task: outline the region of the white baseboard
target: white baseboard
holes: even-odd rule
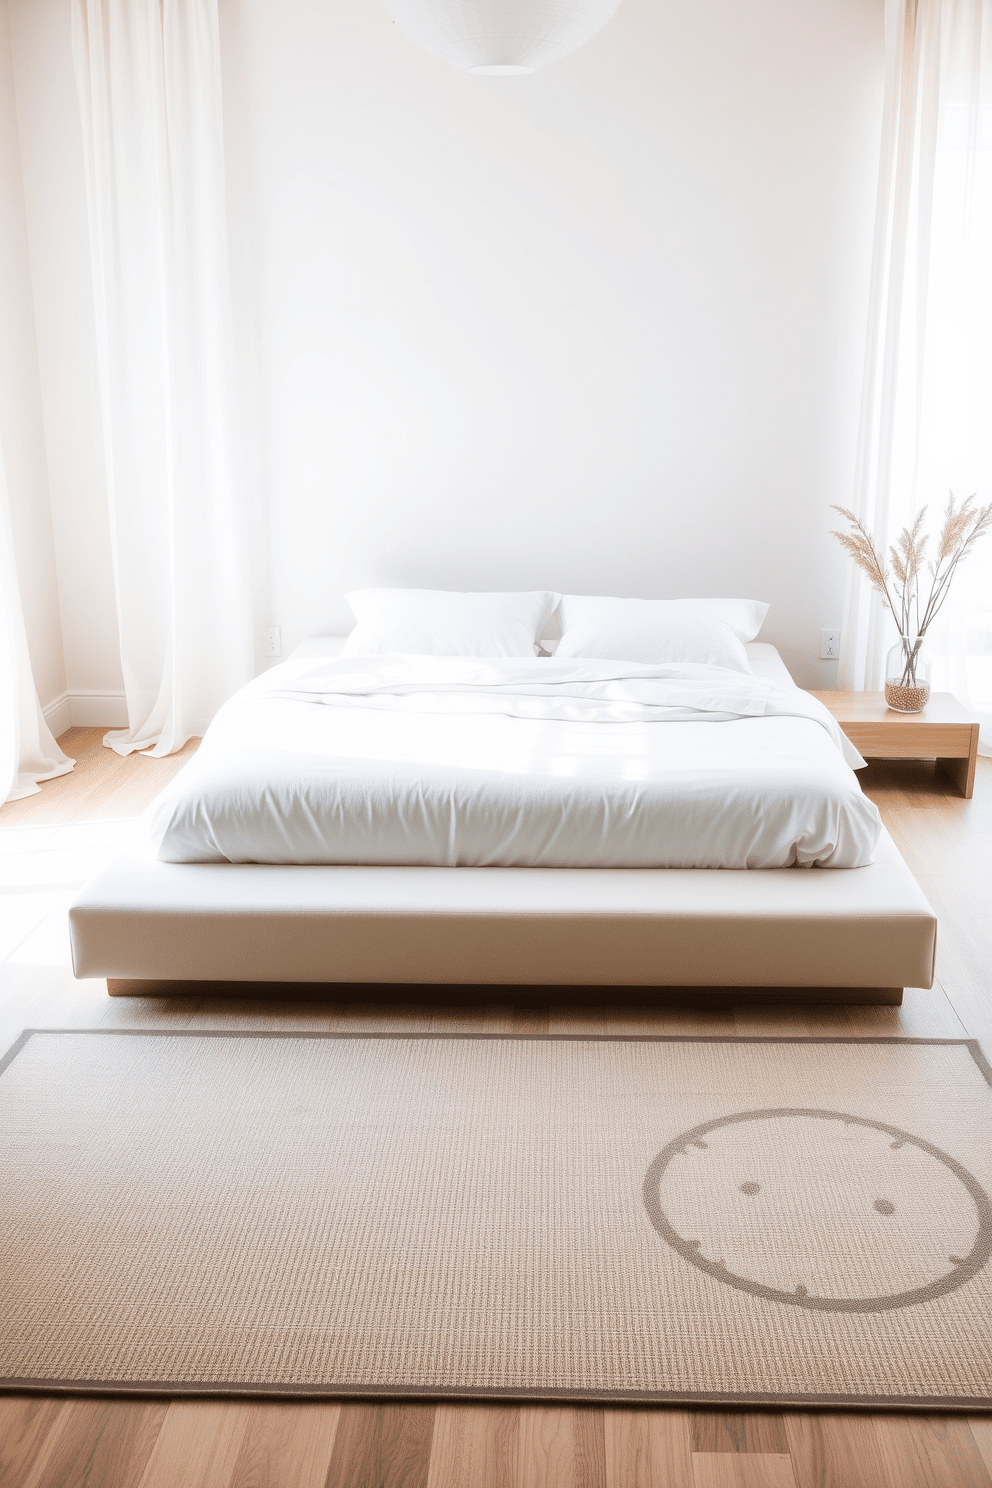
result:
[[[70,727],[99,727],[114,728],[127,727],[128,722],[126,701],[124,691],[102,691],[86,689],[63,694],[54,700],[42,710],[53,735],[57,738]]]
[[[70,696],[72,725],[78,727],[100,727],[119,728],[128,726],[126,698],[123,691],[107,692],[87,689],[73,692]]]
[[[72,711],[71,700],[68,693],[64,693],[43,708],[43,715],[52,734],[56,739],[72,725]]]

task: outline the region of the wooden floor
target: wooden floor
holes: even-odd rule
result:
[[[992,1488],[992,1418],[885,1414],[691,1411],[437,1405],[275,1404],[42,1398],[0,1395],[0,1488],[363,1488],[729,1488]],[[604,1007],[517,1009],[508,1004],[467,1008],[174,1000],[110,1000],[102,983],[74,982],[68,962],[64,909],[76,886],[128,837],[132,819],[182,761],[117,757],[101,747],[99,731],[76,729],[59,741],[79,761],[72,775],[50,783],[34,798],[0,807],[0,1049],[25,1026],[235,1027],[326,1029],[483,1028],[490,1031],[714,1032],[977,1036],[992,1048],[992,760],[981,760],[974,799],[966,802],[928,764],[873,764],[861,779],[939,914],[938,983],[931,991],[908,989],[903,1008],[731,1008],[710,1013]]]

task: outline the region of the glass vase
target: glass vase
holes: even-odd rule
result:
[[[889,650],[886,661],[884,694],[889,709],[909,713],[922,711],[930,698],[931,659],[924,646],[924,637],[915,634],[901,636],[896,644]]]

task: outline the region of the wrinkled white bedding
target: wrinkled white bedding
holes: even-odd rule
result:
[[[870,863],[880,829],[879,814],[860,789],[851,767],[864,764],[820,703],[799,689],[724,668],[528,658],[503,660],[398,655],[343,659],[300,657],[273,669],[242,690],[218,713],[194,758],[154,802],[149,815],[160,860],[180,862],[342,863],[583,867],[853,867]]]

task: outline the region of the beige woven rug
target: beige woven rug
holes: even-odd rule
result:
[[[0,1385],[22,1388],[312,1395],[402,1395],[963,1408],[986,1406],[992,1396],[992,1074],[976,1043],[934,1040],[785,1040],[64,1032],[27,1033],[0,1067]]]

